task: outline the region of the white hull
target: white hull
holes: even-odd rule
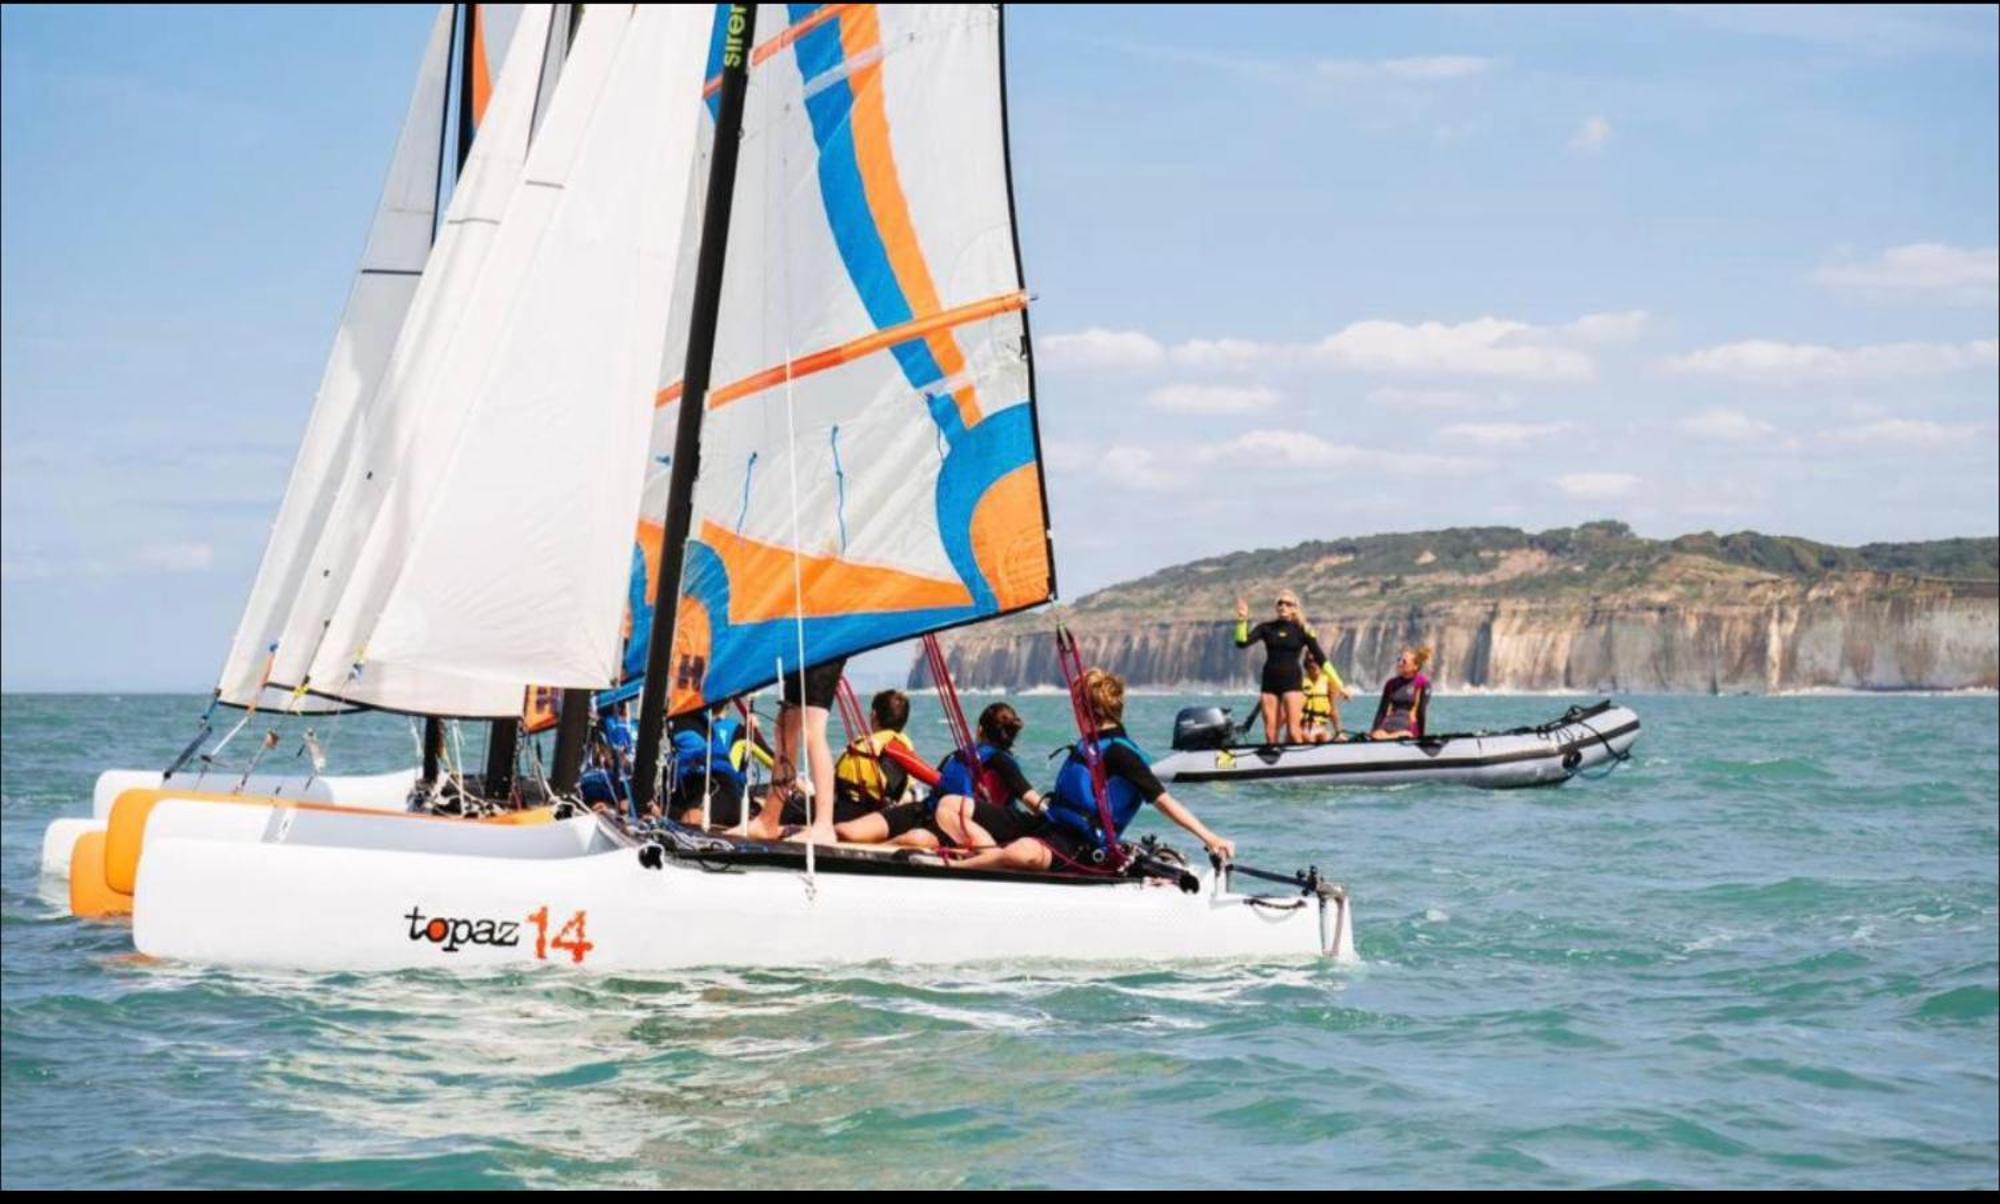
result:
[[[182,771],[170,779],[174,788],[196,792],[228,793],[323,803],[395,813],[403,811],[417,779],[416,768],[379,774],[334,776],[251,775],[246,781],[240,773]],[[68,878],[71,854],[77,838],[89,832],[105,830],[116,802],[126,791],[161,789],[165,780],[161,771],[109,770],[101,772],[94,785],[92,815],[89,819],[63,818],[53,821],[45,831],[40,864],[41,873],[63,879]]]
[[[1431,782],[1442,782],[1497,789],[1560,784],[1579,774],[1604,770],[1627,755],[1640,734],[1637,714],[1624,707],[1607,707],[1566,723],[1545,725],[1538,731],[1444,736],[1418,741],[1359,741],[1310,745],[1238,746],[1217,750],[1177,751],[1155,763],[1153,769],[1163,781],[1190,782],[1305,780],[1317,785],[1379,786]]]
[[[191,791],[269,796],[394,811],[404,809],[419,774],[415,767],[380,774],[304,776],[253,774],[246,781],[240,772],[181,770],[170,779],[173,788]],[[93,817],[105,821],[118,797],[129,789],[156,789],[168,784],[160,771],[108,770],[99,774],[93,793]]]
[[[69,875],[71,856],[78,838],[90,832],[103,832],[106,826],[104,818],[62,818],[51,822],[45,832],[42,848],[40,866],[42,874],[64,879]]]
[[[155,804],[146,820],[144,838],[147,854],[158,842],[179,839],[298,845],[397,852],[424,852],[534,860],[568,857],[622,847],[592,815],[523,826],[418,814],[334,811],[277,804],[233,804],[166,798]]]
[[[997,960],[1155,960],[1354,956],[1346,893],[1331,887],[1311,895],[1279,886],[1257,904],[1248,895],[1218,892],[1209,873],[1192,895],[1160,882],[1070,883],[982,878],[939,870],[922,876],[847,873],[764,866],[715,873],[672,858],[650,869],[632,848],[541,860],[176,838],[152,843],[140,870],[134,918],[134,945],[145,955],[209,964],[328,972],[562,964],[597,970],[646,971],[701,966],[771,966],[890,961],[942,964]]]

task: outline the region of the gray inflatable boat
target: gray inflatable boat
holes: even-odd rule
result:
[[[1173,752],[1152,765],[1163,782],[1305,780],[1321,785],[1375,786],[1427,782],[1446,782],[1491,789],[1557,785],[1581,774],[1605,773],[1628,757],[1641,729],[1635,712],[1606,700],[1589,707],[1573,707],[1554,720],[1535,726],[1488,732],[1442,733],[1404,741],[1340,740],[1324,744],[1250,745],[1231,743],[1237,731],[1226,709],[1215,707],[1186,708],[1177,717]]]

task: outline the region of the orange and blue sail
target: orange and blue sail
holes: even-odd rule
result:
[[[798,668],[1047,601],[1053,586],[1001,104],[998,14],[991,6],[787,5],[753,53],[745,139],[718,329],[714,382],[703,413],[702,466],[676,624],[674,711],[755,689]]]

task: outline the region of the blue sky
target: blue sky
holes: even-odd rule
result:
[[[1996,267],[2000,230],[2000,32],[1992,9],[1256,9],[1010,9],[1008,58],[1014,165],[1035,329],[1060,578],[1068,596],[1163,565],[1232,548],[1449,524],[1555,525],[1619,516],[1650,536],[1751,527],[1845,543],[1992,534],[2000,527]],[[0,672],[6,688],[207,689],[253,576],[391,148],[430,14],[424,9],[8,9],[0,11]]]

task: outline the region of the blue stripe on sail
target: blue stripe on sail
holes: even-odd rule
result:
[[[851,118],[853,95],[849,81],[842,78],[806,98],[805,104],[819,152],[817,176],[831,232],[858,296],[877,329],[900,325],[915,316],[891,261],[867,197],[853,141]],[[844,64],[840,22],[834,19],[806,33],[793,44],[800,72],[806,84]],[[913,387],[925,393],[933,418],[943,418],[928,390],[946,377],[924,339],[913,339],[889,349]],[[792,5],[794,24],[811,14],[817,5]],[[946,396],[944,407],[951,427],[957,427],[957,413]]]

